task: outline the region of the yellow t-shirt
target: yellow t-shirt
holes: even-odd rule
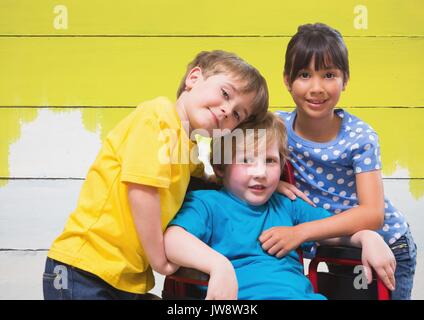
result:
[[[154,277],[138,237],[129,206],[126,182],[158,187],[160,199],[162,230],[163,230],[181,207],[191,175],[199,175],[203,168],[201,164],[195,164],[189,160],[192,152],[192,159],[196,159],[196,145],[190,141],[182,125],[174,104],[165,98],[158,98],[142,104],[115,127],[108,135],[94,163],[89,170],[81,191],[77,207],[70,216],[61,235],[54,242],[47,256],[51,258],[95,274],[117,289],[135,293],[145,293],[154,286]]]

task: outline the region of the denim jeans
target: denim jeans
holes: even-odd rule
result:
[[[93,274],[49,258],[47,258],[43,278],[43,292],[45,300],[140,300],[153,299],[158,298],[154,295],[150,294],[137,294],[119,290],[113,287],[100,278]]]
[[[412,291],[416,265],[417,247],[413,239],[411,232],[408,227],[407,232],[399,239],[393,244],[390,247],[396,259],[396,269],[395,273],[396,287],[392,294],[392,300],[411,300],[411,291]]]

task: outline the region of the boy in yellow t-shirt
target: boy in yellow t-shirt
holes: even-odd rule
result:
[[[177,93],[176,104],[165,98],[158,98],[143,103],[112,130],[107,137],[84,182],[76,209],[70,216],[61,235],[53,243],[48,254],[43,280],[44,299],[139,299],[155,285],[152,270],[166,275],[176,272],[177,266],[167,260],[164,247],[163,232],[182,204],[191,175],[203,174],[203,168],[197,158],[195,144],[191,141],[197,130],[211,136],[220,136],[249,120],[263,117],[268,107],[268,92],[265,80],[256,69],[232,53],[222,51],[200,52],[189,65]]]

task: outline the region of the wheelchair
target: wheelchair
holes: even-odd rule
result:
[[[368,285],[364,277],[361,284],[358,280],[361,275],[356,274],[357,266],[361,266],[361,249],[352,247],[342,246],[323,246],[317,246],[316,253],[310,262],[307,275],[316,293],[320,293],[330,300],[391,300],[390,291],[373,271],[373,281]],[[208,286],[209,275],[193,269],[181,267],[177,272],[165,278],[162,294],[162,299],[182,300],[205,299],[205,291],[200,289],[199,286]],[[196,178],[191,178],[188,191],[211,189],[216,190],[221,188],[213,183],[208,183]],[[288,162],[283,171],[282,179],[294,185],[293,169]],[[317,266],[321,263],[326,263],[329,271],[319,271]],[[300,249],[297,250],[301,264],[305,266],[303,255]]]

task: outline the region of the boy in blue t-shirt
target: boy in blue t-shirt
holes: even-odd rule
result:
[[[168,259],[176,264],[197,269],[210,275],[206,299],[326,299],[322,295],[314,293],[311,284],[303,272],[303,267],[296,252],[280,252],[267,243],[268,232],[273,228],[289,227],[315,220],[327,218],[332,215],[324,209],[312,207],[301,199],[291,200],[283,195],[274,192],[278,186],[283,166],[287,156],[286,144],[287,138],[283,121],[269,112],[262,121],[255,124],[250,123],[240,127],[230,135],[214,141],[213,162],[215,172],[223,181],[224,188],[219,191],[209,190],[191,192],[176,217],[172,220],[165,234],[165,248]],[[363,263],[367,266],[384,265],[388,271],[385,275],[379,274],[389,288],[393,285],[394,272],[393,268],[394,260],[393,254],[378,234],[365,229],[348,238],[330,239],[328,243],[362,246],[364,251],[363,257],[367,259],[370,250],[378,253]]]

